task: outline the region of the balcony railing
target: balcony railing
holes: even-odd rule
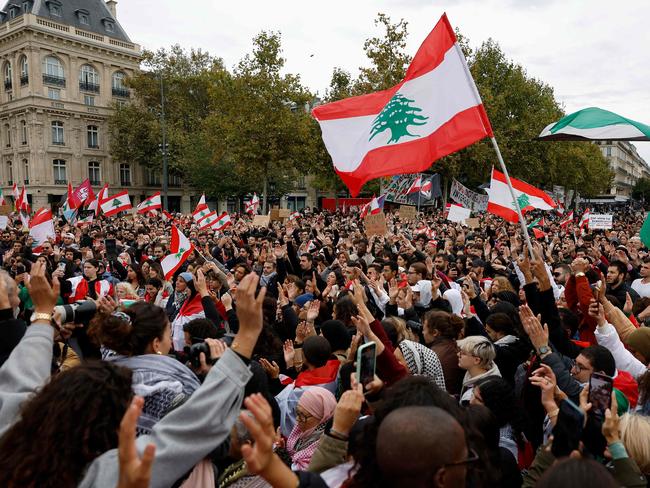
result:
[[[5,90],[11,90],[12,88],[12,81],[10,80],[5,80],[4,83]]]
[[[62,180],[55,179],[54,182],[54,184],[60,185],[64,185],[67,184],[67,180],[66,179]]]
[[[88,148],[93,149],[99,149],[99,145],[97,144],[88,144]]]
[[[65,142],[63,141],[58,141],[56,140],[52,142],[52,145],[57,145],[61,146],[65,145]]]
[[[43,74],[43,83],[47,84],[61,87],[65,87],[66,85],[66,79],[63,77],[56,76],[47,74]]]
[[[129,90],[125,88],[121,88],[113,87],[112,90],[112,94],[114,97],[125,98],[129,98],[130,96],[130,92]]]
[[[121,186],[131,186],[131,181],[126,181],[122,180],[121,182]]]
[[[28,85],[29,81],[29,76],[26,74],[22,75],[21,74],[20,80],[21,86],[23,86]]]
[[[80,81],[79,86],[80,90],[89,92],[98,93],[100,92],[100,85],[97,84],[84,81]]]

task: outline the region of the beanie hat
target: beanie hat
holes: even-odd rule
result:
[[[627,338],[625,342],[626,344],[644,357],[646,361],[650,361],[650,328],[642,327],[632,332]]]
[[[193,281],[193,276],[191,273],[187,272],[183,272],[178,275],[178,276],[182,278],[186,283],[189,283]]]

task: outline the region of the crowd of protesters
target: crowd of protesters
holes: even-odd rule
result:
[[[253,227],[250,216],[232,215],[233,225],[222,232],[201,231],[191,216],[176,215],[174,224],[194,243],[194,252],[169,276],[159,263],[169,254],[172,223],[149,217],[102,218],[82,228],[56,222],[57,237],[35,255],[27,232],[9,225],[0,235],[0,486],[7,487],[403,487],[642,487],[650,470],[650,253],[639,237],[643,213],[617,211],[610,230],[592,230],[559,224],[563,217],[545,214],[544,239],[533,239],[532,255],[518,227],[485,213],[475,229],[447,221],[442,213],[421,213],[416,220],[401,220],[398,212],[386,213],[387,233],[368,236],[358,215],[305,210],[296,219],[271,222],[268,227]],[[375,342],[375,375],[361,384],[357,374],[357,348]],[[611,386],[604,400],[589,390],[595,378]]]

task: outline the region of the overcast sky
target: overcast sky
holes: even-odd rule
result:
[[[333,67],[341,67],[356,75],[358,67],[367,64],[362,48],[365,38],[382,33],[372,24],[378,12],[387,13],[394,22],[403,17],[408,23],[409,39],[407,49],[412,56],[442,14],[446,12],[452,25],[459,28],[474,48],[490,37],[498,41],[507,56],[525,67],[529,74],[551,85],[567,113],[591,106],[603,108],[650,125],[650,26],[650,0],[564,0],[458,0],[436,1],[412,0],[329,0],[324,2],[289,0],[262,1],[257,0],[224,1],[212,0],[119,0],[117,17],[133,41],[148,49],[156,49],[177,43],[186,48],[199,48],[222,58],[228,67],[232,67],[252,46],[251,39],[261,30],[281,31],[287,71],[300,74],[306,86],[322,94],[328,86]],[[636,143],[639,153],[650,163],[650,142]]]

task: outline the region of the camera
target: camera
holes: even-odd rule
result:
[[[204,342],[198,342],[184,348],[184,353],[194,368],[198,368],[200,365],[200,353],[205,353],[206,363],[210,364],[214,364],[217,358],[212,358],[210,352],[209,345]],[[234,340],[234,334],[228,333],[221,338],[220,340],[224,341],[229,348]]]
[[[77,302],[72,304],[55,306],[54,311],[59,313],[61,317],[61,323],[73,322],[77,324],[84,323],[88,323],[92,318],[96,312],[97,308],[95,302],[91,300]]]

